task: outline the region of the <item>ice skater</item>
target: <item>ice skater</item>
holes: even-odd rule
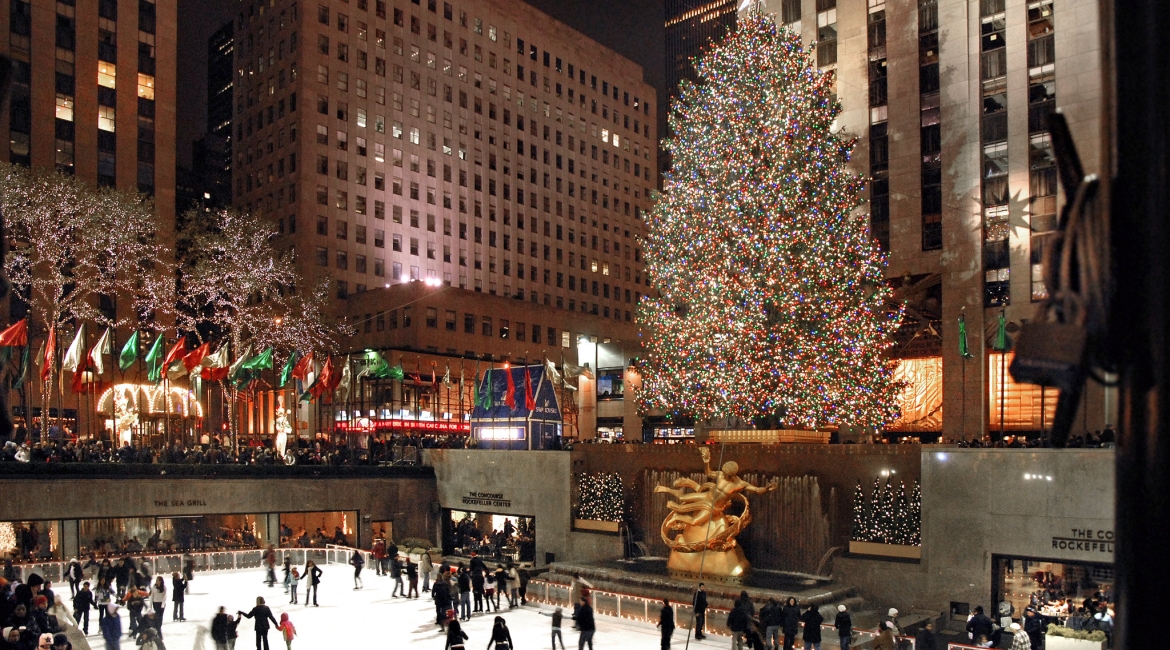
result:
[[[671,639],[675,626],[674,611],[670,604],[668,599],[664,598],[659,620],[657,624],[661,634],[661,646],[662,650],[669,650],[671,646]]]
[[[270,588],[274,586],[276,582],[275,568],[276,562],[276,554],[273,546],[270,544],[264,556],[264,561],[267,569],[266,582]]]
[[[592,640],[595,632],[595,627],[594,614],[587,595],[583,595],[577,608],[573,618],[575,619],[579,632],[578,645],[578,650],[583,650],[586,644],[593,650]]]
[[[288,613],[282,613],[280,622],[277,628],[280,632],[286,644],[286,650],[291,650],[291,644],[296,635],[296,629],[289,618]]]
[[[315,564],[312,560],[308,560],[305,567],[304,577],[306,581],[306,606],[310,606],[310,594],[312,597],[312,605],[317,607],[317,592],[322,572]]]
[[[300,579],[298,568],[292,567],[288,577],[288,592],[290,595],[290,604],[298,604],[298,587]]]
[[[422,576],[423,583],[422,588],[423,592],[430,592],[431,575],[434,568],[429,553],[425,549],[421,556],[418,569]]]
[[[467,634],[463,632],[458,621],[452,620],[447,627],[446,635],[445,650],[465,650],[464,642],[468,639]]]
[[[269,626],[269,622],[279,626],[279,622],[275,619],[270,608],[266,606],[264,597],[256,597],[256,606],[249,612],[238,611],[238,614],[251,619],[255,620],[256,650],[270,650],[268,639]]]
[[[283,583],[286,595],[289,591],[291,567],[291,558],[287,555],[285,555],[282,569],[284,578],[283,579]]]
[[[505,620],[502,616],[496,616],[487,648],[487,650],[513,650],[513,644],[511,636]]]
[[[552,644],[552,650],[556,650],[556,646],[558,639],[560,642],[561,650],[565,650],[562,633],[563,612],[561,607],[555,607],[554,612],[550,614],[542,612],[542,615],[550,616],[552,619],[551,638]]]
[[[354,567],[354,590],[358,590],[364,587],[361,577],[361,573],[364,566],[365,561],[360,552],[356,548],[349,560],[349,564]],[[401,587],[401,579],[400,576],[397,580],[397,585]]]

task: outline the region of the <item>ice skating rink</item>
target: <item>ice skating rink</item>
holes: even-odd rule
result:
[[[251,610],[258,595],[264,597],[279,621],[281,613],[288,613],[299,634],[292,644],[294,650],[334,650],[338,648],[424,648],[443,650],[445,639],[435,621],[433,602],[425,592],[417,599],[392,598],[393,580],[364,570],[364,590],[353,590],[352,569],[342,565],[321,565],[322,575],[317,607],[304,606],[304,582],[300,588],[300,604],[292,606],[280,583],[270,589],[264,582],[265,572],[261,569],[197,574],[190,584],[185,606],[187,622],[171,622],[173,603],[167,602],[162,637],[168,650],[215,650],[210,635],[210,623],[219,606],[226,606],[228,613]],[[623,650],[659,648],[659,634],[653,623],[596,615],[597,630],[593,645],[600,650]],[[517,650],[538,650],[550,647],[551,616],[552,607],[531,603],[509,611],[505,603],[500,614],[506,618]],[[494,614],[473,614],[472,620],[464,625],[469,650],[487,646]],[[255,640],[253,621],[243,618],[238,629],[237,650],[252,650]],[[710,636],[702,641],[690,640],[690,648],[726,648],[730,640],[725,636]],[[96,612],[91,612],[89,643],[95,650],[105,647],[98,628]],[[563,632],[566,648],[577,648],[577,635],[566,611]],[[268,635],[272,650],[284,650],[284,642],[274,628]],[[685,648],[687,630],[675,629],[673,648]],[[53,586],[68,601],[68,586]],[[122,607],[123,630],[128,629],[128,617]],[[134,648],[133,642],[123,637],[123,648]]]

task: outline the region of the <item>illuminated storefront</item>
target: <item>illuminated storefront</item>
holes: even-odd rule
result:
[[[168,442],[168,431],[173,436],[178,433],[184,440],[196,440],[204,414],[203,407],[193,392],[184,388],[163,384],[117,384],[107,389],[97,401],[96,412],[104,417],[106,431],[113,432],[118,445],[140,441],[155,445]]]

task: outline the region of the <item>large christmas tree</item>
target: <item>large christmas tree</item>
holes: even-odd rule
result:
[[[879,426],[897,417],[896,390],[891,368],[883,356],[900,316],[884,308],[891,291],[883,282],[884,259],[868,234],[866,216],[857,212],[864,180],[844,169],[853,143],[831,130],[840,109],[833,97],[831,73],[817,70],[797,35],[775,25],[771,18],[756,12],[741,19],[738,29],[696,64],[698,83],[684,84],[669,120],[673,136],[664,143],[674,161],[648,222],[646,261],[651,285],[660,295],[643,301],[638,317],[646,335],[643,400],[648,407],[682,411],[698,417],[773,417],[786,424],[812,427],[835,424]]]

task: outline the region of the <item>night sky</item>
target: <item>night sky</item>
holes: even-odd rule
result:
[[[664,0],[527,0],[530,4],[643,66],[646,81],[658,89],[660,107],[664,97]],[[177,144],[178,165],[188,168],[191,160],[191,143],[203,135],[206,127],[206,74],[207,40],[219,27],[231,19],[239,0],[178,0],[178,86],[180,93],[178,104]]]

